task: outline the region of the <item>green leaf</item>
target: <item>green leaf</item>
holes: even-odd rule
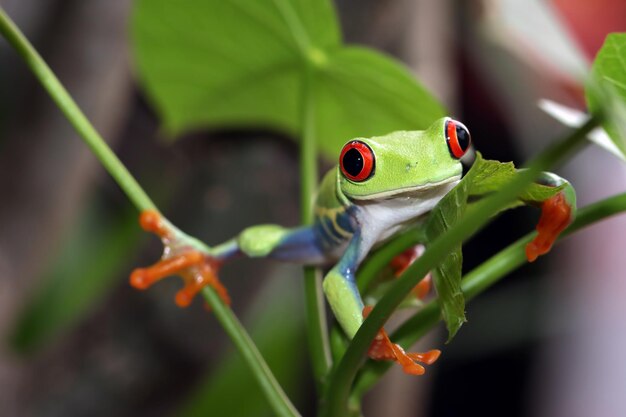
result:
[[[465,315],[465,299],[460,287],[462,272],[462,258],[461,245],[459,244],[454,250],[447,254],[441,263],[432,271],[433,281],[438,297],[437,299],[449,334],[448,341],[452,339],[466,320]],[[466,210],[473,175],[480,171],[483,160],[478,153],[472,168],[456,187],[447,194],[432,211],[428,218],[425,228],[428,241],[433,241],[452,227],[462,218]]]
[[[435,120],[445,115],[444,109],[425,89],[418,84],[408,70],[398,62],[378,52],[363,47],[344,47],[330,53],[328,62],[320,71],[316,92],[318,133],[322,147],[327,138],[333,138],[327,153],[335,158],[341,146],[350,138],[381,135],[397,130],[416,130],[425,129]]]
[[[447,294],[447,302],[442,304],[442,312],[448,331],[447,343],[454,337],[462,325],[467,321],[465,315],[465,298],[460,285],[462,272],[462,249],[460,244],[454,250],[447,254],[443,261],[432,272],[432,274],[438,294],[444,293]]]
[[[300,133],[301,94],[306,65],[314,68],[314,83],[315,121],[319,149],[328,156],[336,157],[338,150],[351,137],[384,134],[394,130],[426,128],[433,120],[444,115],[443,107],[418,84],[408,70],[391,58],[364,48],[342,46],[335,14],[329,0],[310,1],[298,0],[183,0],[176,2],[165,0],[139,0],[131,24],[138,77],[163,121],[166,132],[173,135],[200,128],[263,127],[280,130],[295,136]]]
[[[11,345],[19,352],[28,353],[38,350],[56,338],[63,331],[74,324],[99,304],[98,300],[106,296],[109,289],[117,283],[123,268],[127,266],[127,255],[137,243],[141,235],[136,223],[136,214],[134,209],[114,218],[107,218],[107,214],[97,208],[99,201],[94,201],[73,229],[49,271],[42,279],[43,283],[18,317],[11,336]]]
[[[496,191],[505,184],[510,182],[520,171],[516,170],[513,163],[504,163],[497,161],[483,159],[481,154],[477,153],[476,159],[472,167],[459,184],[440,201],[430,214],[425,227],[427,239],[431,242],[458,223],[468,208],[468,198],[483,197]],[[465,299],[461,288],[462,266],[462,254],[460,245],[447,254],[444,260],[432,271],[434,285],[437,292],[439,305],[449,333],[448,342],[452,339],[465,321]],[[526,203],[536,203],[546,200],[561,191],[565,185],[554,187],[533,183],[520,195],[519,199],[505,208],[509,208]]]
[[[603,117],[603,126],[624,157],[626,154],[626,33],[614,33],[608,35],[593,64],[592,71],[592,81],[587,87],[586,92],[589,108],[594,113],[601,113]]]
[[[512,162],[505,163],[493,160],[485,160],[479,155],[477,159],[481,163],[474,171],[469,192],[471,196],[483,196],[496,191],[514,178],[518,172]],[[564,185],[556,187],[548,186],[537,183],[533,183],[520,195],[519,200],[516,204],[535,202],[541,202],[555,195],[564,188]]]

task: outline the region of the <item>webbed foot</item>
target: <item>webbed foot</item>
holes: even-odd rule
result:
[[[564,193],[560,192],[554,196],[544,201],[541,206],[541,216],[536,228],[538,234],[526,247],[526,256],[529,262],[535,261],[538,256],[545,254],[550,251],[552,246],[560,234],[572,221],[572,208]]]
[[[413,375],[424,375],[425,369],[420,363],[431,365],[438,359],[441,353],[440,350],[434,349],[424,353],[406,353],[403,348],[398,345],[391,342],[385,330],[381,328],[371,344],[367,355],[374,360],[391,360],[396,362],[401,365],[405,373]],[[372,310],[372,306],[366,306],[363,310],[363,317],[366,318]]]
[[[171,275],[178,275],[182,277],[185,285],[175,296],[175,302],[180,307],[186,307],[191,304],[194,296],[205,286],[212,286],[226,304],[230,304],[230,298],[226,289],[219,280],[217,273],[221,263],[209,255],[181,243],[174,228],[167,223],[156,211],[147,210],[142,212],[140,216],[140,225],[144,230],[157,234],[162,240],[165,248],[162,260],[149,267],[135,269],[130,275],[130,285],[137,289],[144,290],[164,278]]]
[[[390,265],[393,270],[396,277],[400,277],[404,272],[407,269],[424,253],[425,249],[424,245],[420,244],[414,246],[395,256],[390,263]],[[429,272],[413,289],[413,293],[418,299],[423,300],[429,292],[431,288],[431,275]]]

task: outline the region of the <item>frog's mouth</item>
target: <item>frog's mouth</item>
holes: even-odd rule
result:
[[[353,196],[352,198],[356,200],[384,200],[402,198],[412,198],[427,199],[432,197],[445,195],[459,183],[461,179],[461,175],[457,175],[438,182],[422,184],[415,186],[411,186],[383,192],[360,196]]]

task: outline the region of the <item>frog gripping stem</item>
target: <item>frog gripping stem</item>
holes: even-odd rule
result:
[[[174,228],[170,226],[156,211],[147,210],[141,213],[139,221],[142,228],[157,235],[161,238],[165,248],[162,260],[149,267],[135,269],[130,276],[130,285],[139,290],[147,289],[153,284],[170,275],[178,275],[182,277],[185,285],[175,296],[175,302],[180,307],[186,307],[190,305],[195,295],[205,286],[211,286],[226,304],[230,304],[230,298],[226,289],[219,280],[217,274],[221,263],[211,256],[189,246],[181,244]]]
[[[424,253],[425,249],[424,245],[420,244],[414,246],[395,256],[390,263],[390,265],[394,273],[395,277],[399,278],[404,272],[407,269]],[[422,300],[427,296],[431,288],[432,277],[429,272],[413,289],[413,293],[417,299]]]
[[[560,234],[572,222],[572,208],[564,193],[560,192],[554,196],[544,201],[541,206],[541,216],[536,228],[538,234],[526,247],[526,256],[529,262],[535,261],[539,256],[547,253]]]
[[[372,359],[377,360],[389,360],[394,361],[401,365],[404,372],[411,375],[424,375],[425,369],[420,363],[431,365],[438,359],[441,353],[438,349],[434,349],[424,353],[406,353],[403,348],[398,345],[391,342],[385,330],[381,328],[371,344],[367,355]],[[372,306],[366,306],[363,310],[363,317],[366,318],[372,310]]]

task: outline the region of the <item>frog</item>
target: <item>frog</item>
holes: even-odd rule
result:
[[[201,250],[180,237],[185,235],[156,211],[143,211],[139,217],[142,228],[161,237],[165,247],[162,259],[150,267],[134,269],[129,280],[133,287],[143,290],[169,275],[179,274],[186,284],[176,295],[175,302],[185,308],[203,287],[211,286],[227,304],[231,302],[228,293],[218,277],[218,271],[225,263],[242,256],[271,259],[328,268],[321,286],[337,321],[349,340],[355,336],[372,307],[365,305],[356,283],[356,274],[361,264],[371,251],[411,227],[419,226],[433,209],[461,180],[463,173],[463,159],[473,147],[470,132],[464,124],[450,117],[435,120],[426,130],[397,131],[381,136],[353,138],[344,145],[339,154],[338,164],[324,175],[314,202],[314,220],[312,224],[291,228],[270,224],[251,226],[224,243]],[[558,236],[572,220],[575,204],[569,193],[561,192],[541,203],[542,213],[537,229],[539,233],[527,247],[527,257],[531,261],[548,252]],[[440,350],[432,349],[426,352],[407,352],[389,339],[385,329],[381,328],[369,348],[368,355],[371,359],[396,361],[407,374],[420,375],[440,357]],[[422,243],[397,255],[391,263],[398,276],[418,259],[424,248]],[[570,186],[566,179],[547,173],[541,177],[542,184],[556,187]],[[430,279],[426,276],[415,288],[416,295],[423,298],[430,290]]]

